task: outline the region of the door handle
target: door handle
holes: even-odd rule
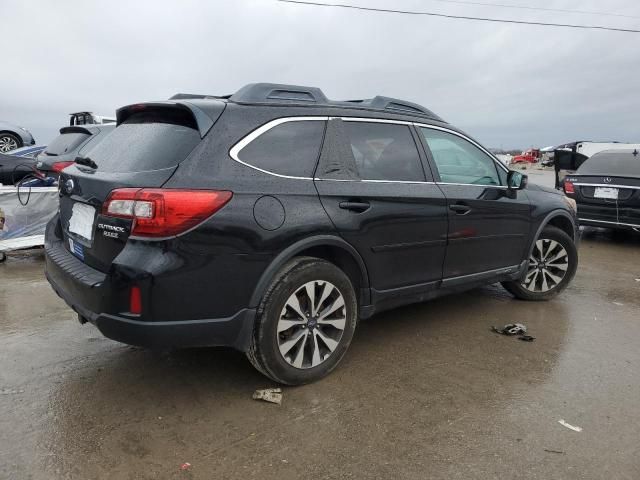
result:
[[[353,211],[358,213],[362,213],[366,211],[370,208],[370,203],[366,202],[352,201],[348,201],[344,202],[339,202],[339,206],[341,209]]]
[[[457,214],[460,215],[464,215],[470,212],[472,208],[467,205],[461,204],[451,204],[453,205],[449,205],[449,209],[453,211]]]

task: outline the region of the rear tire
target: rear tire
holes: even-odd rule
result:
[[[12,133],[6,132],[2,132],[4,133],[0,133],[0,153],[6,153],[21,147],[23,146],[23,143],[19,136]]]
[[[334,265],[324,260],[311,257],[299,257],[293,259],[284,266],[273,279],[258,308],[254,329],[247,355],[248,359],[258,371],[277,382],[289,385],[300,385],[315,381],[327,375],[337,366],[351,343],[358,317],[356,297],[353,286],[345,273]]]
[[[577,249],[573,240],[563,231],[555,227],[548,226],[543,229],[534,246],[533,251],[530,257],[527,272],[523,280],[503,282],[503,287],[518,299],[534,301],[548,300],[564,290],[573,278],[577,269],[578,259]]]

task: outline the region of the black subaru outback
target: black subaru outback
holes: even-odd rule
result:
[[[301,384],[321,378],[336,366],[349,346],[358,321],[382,310],[497,281],[519,299],[542,300],[554,296],[570,282],[577,268],[575,203],[557,191],[527,184],[525,175],[505,169],[482,145],[420,105],[380,96],[368,100],[331,101],[317,88],[253,83],[226,97],[178,94],[168,101],[129,105],[118,110],[116,130],[60,176],[60,213],[48,224],[46,238],[46,275],[55,290],[78,314],[81,322],[91,322],[107,337],[129,344],[156,347],[231,346],[245,352],[256,369],[280,383]]]

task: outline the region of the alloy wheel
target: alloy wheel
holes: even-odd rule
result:
[[[327,360],[337,348],[343,335],[346,323],[346,309],[344,297],[337,287],[328,281],[314,280],[303,285],[299,288],[287,299],[280,315],[277,327],[278,345],[280,353],[286,362],[296,368],[303,369],[315,367]]]
[[[5,153],[15,149],[19,147],[16,141],[13,137],[7,136],[0,136],[0,152]]]
[[[561,283],[565,276],[569,267],[569,257],[565,248],[557,241],[549,239],[538,239],[535,244],[533,251],[529,259],[528,270],[522,285],[528,290],[535,293],[545,293],[555,288]]]

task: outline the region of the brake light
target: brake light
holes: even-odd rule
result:
[[[564,183],[564,190],[566,194],[575,194],[575,190],[574,185],[573,183],[567,180],[565,180]]]
[[[74,162],[72,161],[63,161],[61,162],[57,162],[53,163],[51,168],[54,172],[59,173],[65,168],[69,166],[74,164]]]
[[[178,235],[198,225],[211,216],[229,202],[233,194],[229,191],[166,189],[150,189],[123,188],[112,191],[102,207],[102,214],[109,216],[133,219],[131,234],[136,236],[158,238]]]
[[[130,290],[130,305],[129,309],[130,313],[138,315],[142,313],[141,291],[139,286],[132,286]]]

